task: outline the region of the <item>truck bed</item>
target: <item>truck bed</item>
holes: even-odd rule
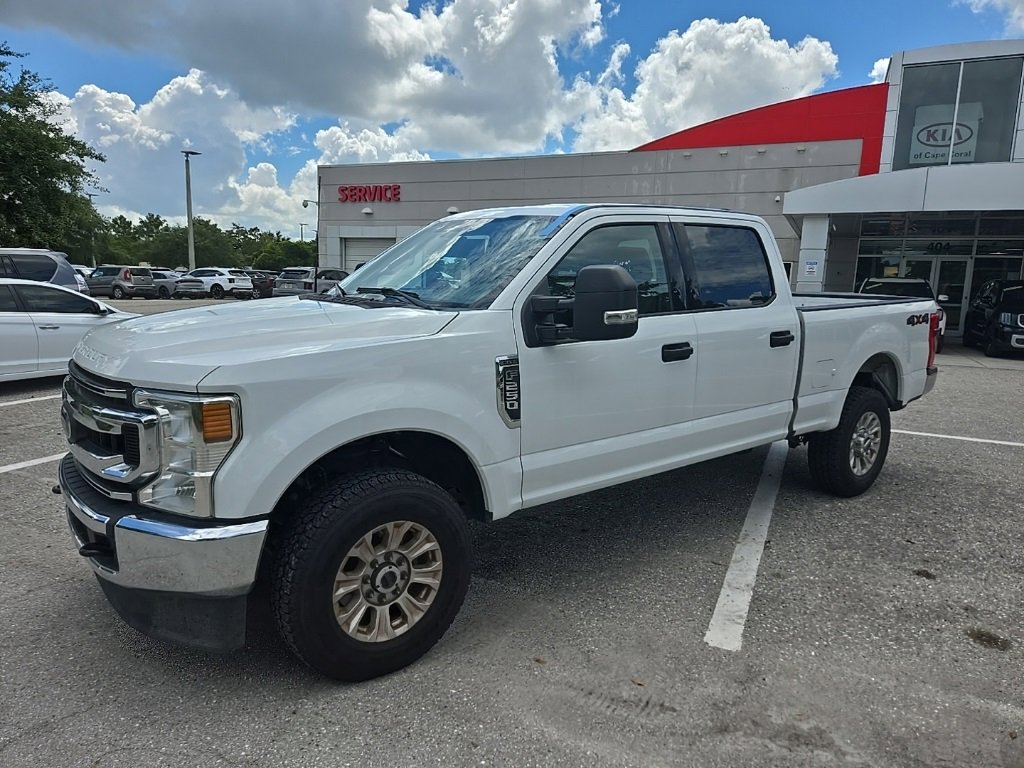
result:
[[[865,296],[864,294],[834,292],[836,293],[817,293],[809,294],[793,293],[794,304],[798,311],[807,312],[857,307],[882,306],[904,303],[915,303],[929,300],[915,297],[882,295]]]

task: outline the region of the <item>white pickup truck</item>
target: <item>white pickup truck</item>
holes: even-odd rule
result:
[[[774,238],[762,218],[725,211],[611,204],[565,204],[472,211],[441,219],[390,248],[327,294],[185,310],[133,319],[95,330],[77,346],[63,390],[62,417],[70,448],[58,472],[72,534],[113,606],[129,625],[153,636],[207,649],[228,650],[244,644],[247,602],[264,594],[287,645],[310,666],[336,679],[359,680],[396,670],[420,657],[442,636],[461,606],[472,571],[467,519],[491,521],[530,507],[777,441],[808,442],[811,475],[827,491],[849,497],[869,489],[886,460],[890,415],[933,387],[937,306],[931,300],[847,295],[793,296]]]

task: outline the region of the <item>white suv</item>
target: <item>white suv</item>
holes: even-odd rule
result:
[[[227,295],[231,295],[237,298],[248,299],[253,297],[253,287],[251,279],[244,271],[236,269],[216,268],[198,268],[188,273],[177,280],[174,292],[174,297],[186,297],[209,296],[215,299],[220,299]]]

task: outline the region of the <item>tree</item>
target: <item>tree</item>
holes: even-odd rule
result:
[[[88,161],[105,161],[104,157],[85,143],[66,133],[53,121],[60,108],[47,95],[55,89],[36,73],[23,69],[15,76],[10,69],[13,61],[25,55],[12,51],[5,42],[0,44],[0,245],[66,247],[92,235],[91,225],[96,223],[95,210],[83,194],[86,187],[96,182],[95,176],[85,167]]]

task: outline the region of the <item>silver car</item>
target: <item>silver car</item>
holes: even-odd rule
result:
[[[347,272],[338,268],[293,267],[281,271],[276,280],[273,291],[273,296],[291,296],[309,293],[321,293],[330,289],[348,276]]]
[[[75,290],[80,290],[75,271],[70,264],[65,253],[43,249],[21,248],[0,248],[0,278],[23,279],[56,284]]]

